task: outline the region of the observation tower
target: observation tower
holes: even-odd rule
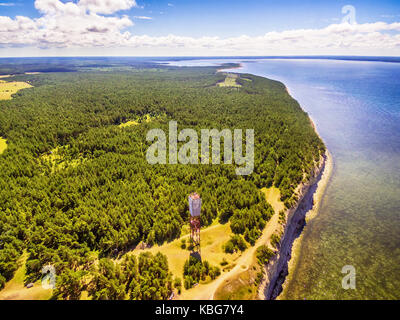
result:
[[[201,224],[200,220],[201,208],[201,199],[199,194],[197,193],[191,193],[188,198],[189,202],[190,218],[190,228],[191,232],[190,234],[191,240],[194,246],[194,251],[200,251],[200,234]]]

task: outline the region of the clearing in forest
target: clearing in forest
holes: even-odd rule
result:
[[[143,119],[133,120],[132,120],[119,124],[119,127],[122,128],[133,126],[139,125],[142,122],[149,122],[153,119],[152,118],[151,116],[147,114]]]
[[[7,148],[7,143],[6,139],[0,137],[0,154],[2,154]]]
[[[66,159],[63,152],[63,148],[68,148],[68,146],[64,146],[66,147],[58,147],[52,150],[48,153],[44,154],[40,157],[41,164],[45,166],[46,163],[50,165],[51,171],[53,173],[56,171],[68,168],[69,167],[75,167],[87,160],[81,156],[75,159]]]
[[[219,266],[223,275],[224,271],[228,271],[235,265],[235,261],[240,255],[240,253],[228,254],[223,251],[223,246],[230,238],[232,234],[230,227],[230,223],[222,224],[215,222],[215,224],[207,228],[201,229],[201,255],[203,259],[208,261],[213,266]],[[180,277],[183,281],[183,270],[184,264],[190,255],[190,250],[181,248],[182,240],[186,240],[186,248],[189,244],[189,235],[187,234],[176,240],[169,243],[166,243],[160,246],[156,245],[150,248],[141,249],[139,244],[132,252],[133,254],[138,255],[144,252],[150,252],[153,254],[160,252],[168,257],[168,261],[169,269],[175,277]],[[222,267],[221,263],[222,261],[226,261]],[[185,288],[181,289],[185,292]]]
[[[7,82],[3,80],[0,80],[0,100],[8,100],[12,99],[12,95],[18,92],[19,90],[32,87],[33,86],[25,82]],[[1,78],[5,78],[7,76],[0,76]]]
[[[237,79],[240,77],[236,74],[228,73],[227,72],[225,80],[216,84],[220,87],[241,87],[241,86],[238,82],[237,84]]]
[[[258,295],[257,292],[258,288],[254,284],[257,275],[261,270],[256,257],[256,250],[261,245],[270,245],[272,235],[280,228],[278,211],[284,210],[284,205],[280,198],[281,196],[279,188],[274,187],[260,189],[265,195],[267,201],[274,209],[275,213],[268,222],[260,238],[257,240],[255,245],[250,247],[243,252],[240,256],[235,259],[235,266],[227,272],[223,273],[214,281],[208,284],[202,284],[188,291],[184,291],[179,299],[188,300],[197,299],[201,300],[214,299],[227,299],[231,300],[244,299],[256,299]]]
[[[25,288],[24,281],[26,273],[26,262],[28,255],[26,250],[21,257],[18,262],[19,266],[15,273],[13,278],[5,284],[5,286],[0,292],[0,300],[48,300],[52,295],[52,289],[44,289],[41,284],[41,279],[34,283],[32,288]]]
[[[269,188],[262,188],[261,190],[265,195],[266,200],[273,208],[276,213],[278,213],[283,210],[285,210],[285,206],[284,203],[280,200],[281,196],[280,190],[273,186]]]

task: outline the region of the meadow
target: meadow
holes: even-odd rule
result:
[[[11,99],[13,94],[17,93],[20,90],[27,88],[31,88],[32,86],[28,83],[24,82],[14,81],[8,82],[4,80],[0,80],[0,100],[9,100]],[[9,78],[4,76],[1,78]]]
[[[0,154],[4,152],[5,151],[7,147],[7,143],[6,139],[0,137]]]
[[[241,84],[237,83],[238,76],[237,74],[227,73],[228,74],[222,73],[226,76],[224,80],[225,81],[219,82],[217,84],[218,86],[223,87],[234,87],[238,88],[241,87]]]

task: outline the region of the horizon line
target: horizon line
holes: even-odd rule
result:
[[[0,59],[21,58],[286,58],[284,57],[291,58],[340,58],[338,57],[345,58],[396,58],[400,59],[400,54],[399,56],[387,55],[167,55],[157,56],[147,55],[149,56],[141,55],[65,55],[67,56],[59,55],[50,55],[48,56],[44,55],[42,56],[1,56]]]

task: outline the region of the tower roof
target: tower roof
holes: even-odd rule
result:
[[[196,199],[200,199],[200,195],[197,193],[195,192],[191,194],[190,193],[189,197],[194,200]]]

